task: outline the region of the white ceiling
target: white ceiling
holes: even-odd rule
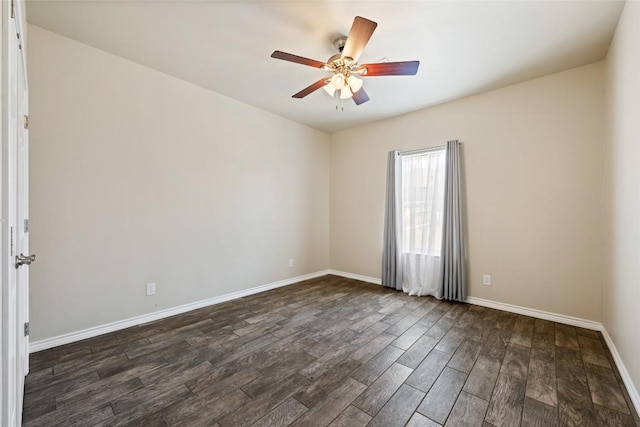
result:
[[[28,22],[246,103],[329,133],[361,124],[413,111],[447,101],[598,61],[605,57],[623,5],[620,1],[247,1],[62,1],[49,0],[27,2]],[[379,24],[360,59],[359,63],[376,62],[385,57],[391,61],[420,60],[420,68],[416,76],[366,77],[364,86],[371,100],[358,107],[349,99],[342,111],[336,111],[335,102],[322,89],[302,99],[292,99],[292,95],[328,73],[322,70],[270,58],[272,51],[279,50],[322,61],[336,53],[331,41],[336,33],[347,34],[356,14],[375,21]]]

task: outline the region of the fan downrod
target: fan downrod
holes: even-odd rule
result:
[[[347,40],[347,36],[342,35],[338,37],[333,40],[333,46],[338,50],[341,54],[343,50]]]

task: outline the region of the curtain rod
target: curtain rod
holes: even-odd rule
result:
[[[442,145],[440,146],[430,147],[422,149],[419,149],[407,151],[401,151],[398,153],[402,156],[409,155],[414,155],[442,149],[446,148],[446,145]],[[462,144],[462,143],[458,141],[457,140],[458,144]]]
[[[414,155],[424,153],[431,151],[441,150],[442,149],[446,148],[445,144],[440,146],[432,147],[431,147],[423,149],[419,149],[408,151],[402,151],[398,153],[402,156],[410,155]]]

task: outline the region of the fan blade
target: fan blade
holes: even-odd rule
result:
[[[362,87],[361,89],[354,93],[352,97],[356,105],[359,105],[365,102],[369,101],[369,97]]]
[[[274,51],[271,56],[273,58],[279,59],[313,67],[317,68],[321,68],[327,64],[320,61],[315,60],[302,57],[284,52],[278,51]]]
[[[356,16],[351,28],[346,42],[342,52],[341,58],[350,57],[356,62],[377,26],[377,23],[358,16]]]
[[[297,93],[292,96],[294,98],[303,98],[313,92],[321,88],[327,84],[327,78],[323,78]]]
[[[360,74],[362,77],[377,76],[400,75],[416,75],[419,65],[419,61],[406,61],[404,62],[391,62],[385,63],[363,64],[358,67],[358,71],[362,70],[364,71]]]

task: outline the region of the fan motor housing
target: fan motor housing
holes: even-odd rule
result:
[[[333,42],[334,47],[341,53],[343,50],[347,40],[347,36],[343,36],[345,35],[335,38]]]

